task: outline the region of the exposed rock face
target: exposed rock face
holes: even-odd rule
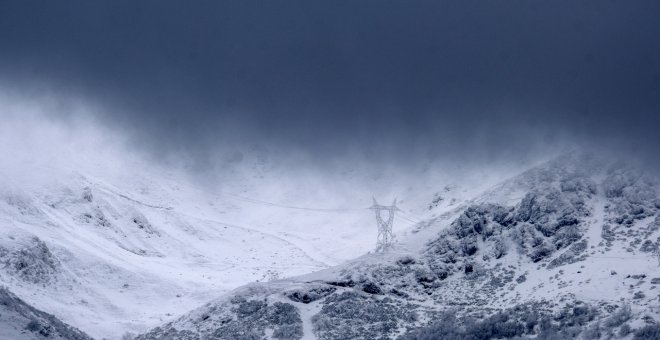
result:
[[[502,258],[512,245],[535,263],[545,259],[558,250],[566,248],[583,237],[584,219],[592,214],[587,207],[587,200],[591,198],[595,190],[590,182],[574,178],[564,193],[548,185],[548,190],[535,190],[529,193],[514,207],[508,207],[492,204],[471,205],[451,224],[450,228],[440,234],[437,239],[428,243],[427,258],[438,278],[444,279],[458,271],[468,268],[471,273],[474,261],[485,261]]]

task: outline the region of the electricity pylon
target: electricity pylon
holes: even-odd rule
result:
[[[373,197],[373,206],[369,209],[374,210],[378,227],[378,232],[377,245],[376,252],[385,252],[393,248],[393,237],[392,228],[394,219],[394,215],[397,210],[401,210],[396,207],[396,198],[391,206],[387,206],[379,205]],[[381,215],[381,211],[388,211],[389,214],[387,220],[383,219]]]

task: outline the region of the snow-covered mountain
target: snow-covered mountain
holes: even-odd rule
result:
[[[658,181],[629,165],[582,154],[570,154],[556,159],[503,182],[473,199],[452,207],[436,207],[436,199],[428,203],[429,217],[407,232],[400,233],[396,250],[385,254],[371,253],[341,265],[302,276],[244,286],[180,317],[139,336],[139,340],[172,339],[374,339],[470,339],[515,338],[560,339],[660,338],[660,306],[659,302],[660,266],[658,251],[660,244],[660,206]]]
[[[321,252],[322,243],[294,229],[300,224],[286,224],[282,212],[246,202],[209,196],[193,189],[161,182],[125,183],[123,188],[104,183],[80,173],[71,173],[64,182],[49,182],[47,186],[38,188],[4,187],[0,195],[0,219],[2,226],[0,237],[0,282],[27,301],[99,337],[118,337],[117,328],[135,332],[160,323],[242,284],[315,271],[337,263],[349,254]],[[249,214],[250,208],[262,211],[263,223],[251,223],[257,217]],[[336,237],[344,237],[346,229],[336,228]],[[350,238],[342,243],[351,245]]]
[[[346,169],[333,175],[331,185],[306,171],[299,171],[291,177],[292,169],[274,165],[264,152],[245,153],[236,167],[228,169],[215,181],[195,181],[171,168],[157,166],[111,149],[98,154],[89,150],[60,152],[66,147],[58,147],[58,153],[50,158],[42,154],[31,157],[28,151],[3,149],[3,156],[14,161],[0,165],[0,284],[34,307],[49,313],[97,338],[119,339],[124,333],[136,334],[172,320],[220,295],[247,283],[268,281],[312,272],[331,267],[371,251],[375,246],[376,229],[372,212],[366,209],[371,204],[371,194],[389,198],[396,192],[407,214],[431,214],[428,201],[438,210],[456,207],[478,187],[463,188],[443,179],[441,189],[392,182],[386,172],[377,174],[358,168]],[[401,216],[395,224],[395,231],[400,232],[413,226],[412,218]],[[31,149],[46,149],[42,144]]]

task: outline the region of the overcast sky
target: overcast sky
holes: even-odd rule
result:
[[[471,155],[477,158],[526,157],[545,150],[585,145],[623,151],[647,159],[657,158],[660,139],[660,1],[249,1],[0,1],[0,90],[26,97],[45,94],[79,99],[94,106],[93,115],[103,124],[133,139],[135,147],[157,157],[182,151],[199,159],[202,164],[219,149],[238,149],[246,145],[259,145],[281,153],[304,153],[317,160],[363,155],[377,162],[415,161],[427,157],[451,159]],[[66,109],[58,108],[51,115],[66,119]]]

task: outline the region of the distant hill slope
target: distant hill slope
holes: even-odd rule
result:
[[[175,170],[134,162],[116,164],[103,158],[104,154],[85,159],[81,157],[78,164],[9,163],[0,165],[0,283],[28,303],[55,316],[97,338],[119,339],[126,332],[139,333],[171,320],[217,296],[250,282],[267,281],[321,270],[363,254],[375,246],[375,229],[372,211],[367,210],[372,195],[356,183],[368,182],[375,187],[383,187],[387,177],[372,179],[357,170],[338,175],[341,180],[329,183],[326,177],[315,174],[295,176],[296,185],[291,185],[290,169],[276,168],[265,160],[241,161],[245,168],[234,177],[221,172],[221,186],[210,188],[197,187],[186,177]],[[442,191],[445,199],[433,209],[445,209],[448,204],[459,204],[454,191]],[[397,220],[396,231],[412,226],[409,220]],[[411,189],[410,194],[431,196]],[[419,206],[410,201],[402,207]]]
[[[15,340],[36,340],[51,339],[74,340],[92,340],[92,338],[79,330],[68,325],[62,322],[52,315],[36,309],[26,303],[3,287],[0,287],[0,339]]]
[[[525,338],[548,339],[608,339],[615,338],[660,339],[660,264],[657,253],[660,247],[659,182],[631,166],[581,154],[574,154],[561,157],[504,182],[480,196],[446,213],[421,222],[412,232],[400,236],[397,250],[386,254],[369,254],[343,265],[295,278],[245,286],[181,317],[139,336],[138,340],[191,339],[516,339]]]

